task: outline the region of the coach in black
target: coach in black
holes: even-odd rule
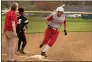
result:
[[[25,54],[24,49],[26,45],[26,37],[24,31],[26,30],[24,28],[26,28],[27,29],[27,25],[29,23],[26,17],[24,16],[24,9],[23,8],[20,8],[18,10],[19,11],[18,22],[17,22],[16,32],[17,32],[17,35],[19,39],[18,41],[18,49],[17,50],[19,52],[23,54]],[[22,47],[21,47],[21,43],[22,43]],[[22,42],[23,42],[23,43]]]

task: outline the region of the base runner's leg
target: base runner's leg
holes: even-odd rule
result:
[[[58,36],[59,32],[58,31],[54,31],[54,32],[51,37],[49,43],[48,41],[48,45],[46,45],[46,46],[43,50],[41,54],[41,55],[46,56],[45,52],[47,52],[48,48],[49,50],[51,46],[52,48],[52,46],[55,42]]]
[[[44,40],[43,41],[40,45],[40,47],[41,49],[43,45],[47,44],[50,38],[52,33],[51,32],[52,30],[47,28],[45,32]]]
[[[54,34],[52,34],[52,38],[51,36],[49,43],[48,41],[48,44],[51,48],[56,41],[59,33],[58,31],[54,31]]]

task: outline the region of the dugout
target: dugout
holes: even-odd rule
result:
[[[81,15],[82,19],[92,19],[92,14],[83,14]]]

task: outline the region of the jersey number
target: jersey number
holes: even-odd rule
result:
[[[17,23],[17,24],[21,24],[21,20],[23,19],[19,19]]]

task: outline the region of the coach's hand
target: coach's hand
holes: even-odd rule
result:
[[[14,32],[14,37],[18,38],[17,37],[17,33],[15,32]]]
[[[66,30],[65,29],[64,32],[66,36],[67,34]]]

